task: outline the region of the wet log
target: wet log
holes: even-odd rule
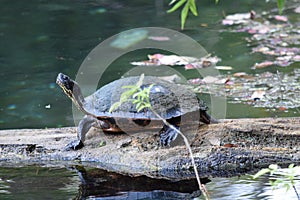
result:
[[[135,134],[105,134],[96,128],[90,131],[84,148],[76,151],[65,151],[64,146],[76,138],[76,127],[68,127],[66,128],[32,129],[0,130],[0,166],[21,165],[29,165],[33,164],[58,166],[67,165],[76,165],[80,164],[84,166],[101,168],[106,170],[134,176],[145,175],[150,177],[181,180],[194,178],[193,170],[187,149],[180,138],[170,147],[159,147],[159,134],[146,132]],[[196,133],[187,131],[185,133],[191,144],[199,173],[203,177],[236,175],[251,172],[275,163],[282,165],[287,165],[291,163],[300,163],[300,118],[261,118],[259,119],[239,119],[223,120],[218,124],[202,125]]]

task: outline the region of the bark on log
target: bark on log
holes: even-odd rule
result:
[[[124,174],[129,174],[134,176],[145,175],[150,177],[181,180],[190,178],[194,178],[193,170],[187,149],[179,139],[174,146],[161,148],[158,144],[159,138],[158,133],[150,133],[146,132],[132,135],[122,134],[104,134],[95,129],[89,132],[93,137],[88,138],[83,149],[76,151],[64,151],[64,146],[76,137],[76,127],[67,128],[33,129],[0,130],[0,166],[14,165],[18,163],[22,165],[37,164],[67,165],[71,164],[77,165],[79,160],[84,166],[97,167]],[[284,165],[300,162],[300,118],[262,118],[258,119],[241,119],[223,120],[220,124],[202,125],[197,133],[185,132],[190,140],[199,172],[202,177],[213,176],[230,176],[257,170],[270,164],[277,163]]]

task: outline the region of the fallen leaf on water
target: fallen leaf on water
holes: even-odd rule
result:
[[[282,106],[281,106],[277,108],[279,109],[277,110],[283,111],[287,110],[287,108]]]
[[[250,98],[255,101],[263,99],[265,94],[266,94],[266,92],[262,90],[256,90],[258,91],[254,91]]]
[[[208,84],[213,83],[214,83],[219,80],[219,79],[213,76],[207,76],[203,78],[202,81]]]
[[[296,62],[300,62],[300,55],[297,55],[293,57],[293,60]]]
[[[274,18],[275,20],[280,21],[287,22],[288,20],[289,19],[285,16],[279,15],[275,15]]]
[[[254,69],[263,68],[273,65],[274,65],[274,62],[270,61],[266,61],[259,63],[255,63],[254,68]]]
[[[167,65],[172,66],[177,65],[181,65],[185,66],[185,69],[189,69],[202,68],[213,66],[218,62],[221,60],[217,57],[210,57],[209,55],[201,58],[197,58],[188,56],[168,55],[161,54],[157,53],[159,54],[148,55],[149,60],[145,61],[131,62],[132,65],[143,66],[153,66]]]
[[[253,53],[254,52],[258,52],[263,53],[270,51],[270,48],[263,46],[258,46],[260,47],[252,48]]]
[[[237,14],[227,15],[223,21],[222,20],[223,25],[227,25],[238,24],[244,23],[251,18],[251,14],[249,13],[235,13]]]
[[[133,61],[135,62],[130,62],[131,65],[140,66],[158,66],[158,64],[154,62],[150,61],[146,60],[148,61],[139,61],[137,62]]]
[[[215,69],[222,70],[231,70],[234,69],[230,66],[215,66]]]
[[[188,83],[192,84],[196,84],[194,85],[199,84],[200,84],[202,80],[199,78],[194,78],[196,79],[192,79],[188,80]]]
[[[156,41],[168,41],[171,39],[169,37],[165,36],[149,36],[148,39]]]
[[[189,64],[188,64],[183,67],[187,70],[191,69],[195,69],[195,67],[193,65]]]
[[[243,72],[236,72],[238,73],[234,73],[233,76],[236,77],[243,77],[247,75],[247,73]]]

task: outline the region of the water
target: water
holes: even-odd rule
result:
[[[97,169],[85,169],[81,166],[74,166],[66,168],[28,166],[24,167],[0,168],[0,198],[8,200],[11,199],[69,199],[116,199],[120,200],[131,199],[155,199],[159,200],[168,199],[192,199],[200,194],[195,180],[175,182],[160,180],[155,180],[145,177],[129,177]],[[296,194],[292,188],[287,191],[283,188],[273,188],[268,182],[267,177],[263,176],[259,181],[254,181],[248,176],[230,178],[219,178],[203,179],[202,182],[206,183],[206,187],[211,195],[211,199],[225,200],[230,199],[255,199],[260,200],[291,199],[297,199]],[[299,191],[300,184],[296,182],[296,187]]]
[[[35,166],[27,166],[29,167],[6,168],[0,168],[0,198],[9,200],[10,199],[41,199],[39,198],[48,199],[71,199],[77,195],[80,182],[76,172],[62,168],[51,168]]]
[[[94,0],[86,1],[76,0],[54,1],[37,0],[17,1],[0,0],[0,95],[0,129],[58,127],[75,125],[72,116],[71,102],[55,84],[55,79],[58,73],[62,72],[74,77],[83,60],[94,47],[107,38],[122,31],[138,27],[164,27],[176,30],[180,28],[179,12],[171,14],[164,14],[168,7],[165,2],[159,0],[153,1],[140,0],[128,1],[98,1]],[[222,1],[216,6],[213,0],[199,1],[199,17],[189,17],[184,33],[201,43],[207,51],[216,55],[222,59],[221,65],[229,65],[234,67],[232,73],[242,71],[249,73],[257,73],[250,69],[254,61],[264,61],[263,55],[251,54],[251,48],[245,44],[244,38],[249,36],[245,33],[231,33],[220,31],[225,28],[220,24],[224,13],[247,12],[253,9],[258,13],[276,7],[276,2],[255,1],[251,0],[243,1]],[[0,199],[37,199],[42,196],[57,199],[70,199],[76,197],[80,183],[77,173],[61,168],[21,167],[23,168],[0,168],[0,174],[1,182]],[[246,177],[238,178],[224,178],[214,179],[207,185],[215,199],[260,199],[275,199],[273,192],[265,180],[255,181],[248,181]],[[131,69],[129,62],[134,61],[145,60],[148,53],[157,53],[156,49],[129,53],[121,57],[105,72],[104,78],[100,81],[99,86],[118,78]],[[260,108],[254,108],[248,105],[240,104],[227,104],[227,118],[291,116],[299,116],[299,112],[295,111],[291,112],[270,111]],[[257,70],[261,72],[268,70],[274,72],[278,70],[288,73],[299,67],[299,64],[288,68],[272,68]],[[148,200],[158,188],[149,193],[138,191],[129,195],[141,195]],[[195,78],[192,71],[186,71],[178,66],[174,68],[190,78]],[[280,191],[282,198],[286,197],[284,192]],[[54,190],[46,189],[50,187]]]
[[[154,2],[142,1],[132,1],[128,2],[118,1],[111,2],[83,1],[17,1],[12,2],[1,0],[0,4],[5,5],[0,7],[1,16],[0,21],[0,69],[1,98],[0,105],[0,129],[17,128],[30,128],[70,126],[74,125],[71,110],[71,103],[55,84],[55,79],[58,73],[62,72],[74,77],[83,60],[94,47],[107,38],[122,31],[138,27],[151,26],[164,27],[178,30],[179,24],[178,13],[170,14],[165,14],[166,4],[161,8],[159,1]],[[229,65],[234,67],[234,71],[243,71],[253,73],[249,66],[255,61],[261,59],[256,54],[250,54],[251,49],[244,42],[245,33],[238,33],[234,34],[219,31],[224,28],[221,24],[222,10],[227,13],[236,12],[236,3],[225,3],[221,1],[219,5],[215,5],[210,1],[201,1],[199,18],[189,17],[186,28],[183,32],[197,41],[209,52],[219,56],[222,60],[221,65]],[[151,51],[131,53],[122,57],[114,63],[107,71],[98,85],[102,85],[118,78],[131,68],[130,61],[146,60],[146,54],[158,52],[153,50]],[[264,109],[251,108],[239,105],[227,105],[233,108],[227,114],[227,118],[237,118],[244,117],[238,110],[249,110],[248,117],[285,116],[285,113],[265,113]],[[256,2],[255,7],[258,11],[275,6],[274,3]],[[239,6],[239,12],[245,12],[253,8],[253,1],[248,1]],[[193,78],[193,71],[186,71],[180,67],[174,68],[189,78]],[[201,27],[204,22],[208,27]]]

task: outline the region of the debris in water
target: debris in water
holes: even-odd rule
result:
[[[215,69],[222,70],[231,70],[234,69],[230,66],[215,66]]]
[[[169,37],[165,36],[149,36],[148,39],[156,41],[168,41],[171,39]]]
[[[280,21],[287,22],[288,20],[289,19],[285,16],[279,15],[275,15],[274,18],[275,20]]]
[[[170,66],[181,65],[185,67],[185,69],[205,68],[208,67],[213,66],[218,62],[220,61],[220,58],[207,56],[200,58],[191,57],[187,56],[169,55],[160,54],[158,53],[159,54],[148,55],[149,60],[143,61],[131,62],[132,65],[143,66],[157,66],[166,65]]]
[[[300,45],[299,35],[300,31],[298,23],[292,23],[292,21],[289,21],[287,16],[275,15],[268,15],[265,13],[266,16],[262,17],[259,15],[255,15],[255,20],[250,20],[251,16],[248,18],[247,14],[240,14],[230,15],[226,17],[223,21],[223,25],[237,25],[229,31],[236,32],[246,32],[252,35],[251,37],[246,39],[250,46],[254,46],[252,49],[253,52],[258,53],[256,52],[266,55],[266,61],[260,62],[262,63],[255,64],[254,69],[267,67],[271,65],[285,67],[289,66],[295,62],[299,62],[299,56],[300,52],[299,43]],[[300,7],[295,9],[298,9],[300,13]]]
[[[282,74],[267,72],[252,75],[240,72],[230,75],[226,74],[212,77],[205,77],[204,79],[196,78],[188,80],[188,83],[195,86],[195,92],[207,93],[212,95],[225,96],[231,100],[230,103],[243,103],[257,107],[272,108],[276,110],[283,106],[286,110],[290,109],[300,107],[300,102],[299,98],[300,94],[300,69],[295,69],[294,71],[288,74]]]
[[[253,67],[254,69],[263,68],[273,65],[274,65],[274,62],[270,61],[266,61],[259,63],[255,63],[255,65]]]
[[[253,14],[249,13],[238,13],[236,14],[228,15],[222,20],[222,24],[225,25],[243,24],[247,23],[252,18]]]
[[[265,94],[266,94],[266,92],[262,90],[256,90],[258,91],[254,91],[250,98],[255,101],[257,101],[263,99]]]

